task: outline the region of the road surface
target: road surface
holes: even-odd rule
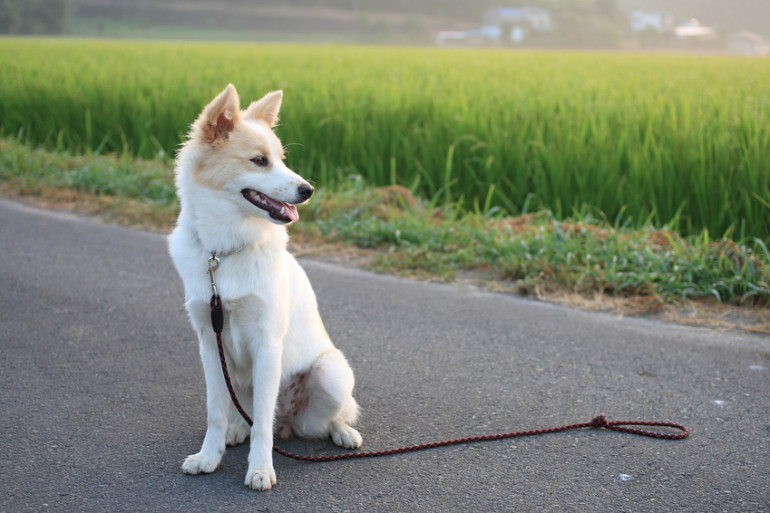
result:
[[[229,449],[217,473],[190,477],[179,470],[184,456],[197,451],[205,431],[204,382],[193,333],[184,313],[181,284],[166,253],[164,237],[66,214],[41,211],[0,199],[0,302],[2,338],[0,357],[0,512],[443,512],[601,511],[606,512],[752,512],[770,509],[770,341],[765,337],[724,333],[580,311],[464,287],[414,282],[302,259],[316,290],[328,331],[355,368],[365,450],[374,450],[477,434],[489,434],[587,421],[601,412],[611,419],[669,420],[689,426],[692,437],[681,441],[656,440],[603,430],[587,430],[445,448],[385,458],[327,463],[303,463],[275,456],[279,485],[262,494],[244,487],[247,445]],[[337,448],[323,441],[288,441],[282,446],[306,454],[331,454]]]

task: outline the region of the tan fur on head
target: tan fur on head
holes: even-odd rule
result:
[[[241,118],[257,120],[265,123],[269,128],[273,128],[277,123],[282,100],[283,92],[279,90],[268,93],[259,100],[252,102],[246,110],[241,113],[239,96],[233,84],[228,84],[226,88],[205,107],[193,125],[193,130],[191,137],[209,145],[218,146],[227,142],[231,133]]]
[[[282,91],[275,91],[267,94],[259,100],[252,102],[245,111],[240,111],[239,96],[234,86],[230,84],[205,107],[193,125],[188,144],[198,144],[197,158],[193,168],[196,182],[213,189],[221,190],[232,178],[255,168],[248,160],[258,155],[268,156],[272,161],[282,160],[284,156],[280,142],[272,130],[277,121],[283,95]],[[257,133],[253,127],[249,127],[247,121],[257,121],[267,129]],[[271,148],[276,147],[275,153]]]
[[[222,190],[229,181],[248,170],[252,170],[254,166],[248,160],[258,154],[273,156],[267,139],[256,135],[241,123],[235,125],[229,134],[227,140],[213,145],[200,151],[194,168],[195,181],[200,184],[212,189]],[[218,150],[226,143],[227,152]]]
[[[224,90],[206,106],[193,125],[193,137],[212,146],[217,146],[227,142],[229,136],[240,116],[240,103],[238,94],[233,84],[229,84]]]

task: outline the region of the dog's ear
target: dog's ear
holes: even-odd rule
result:
[[[274,127],[278,120],[278,116],[282,101],[283,92],[279,90],[267,94],[259,100],[252,102],[249,106],[244,115],[245,117],[260,120],[266,122],[270,127]]]
[[[235,123],[240,115],[240,103],[238,94],[235,88],[232,84],[228,84],[228,86],[204,108],[194,125],[197,137],[207,144],[214,145],[222,144],[228,140],[230,132],[234,129]]]

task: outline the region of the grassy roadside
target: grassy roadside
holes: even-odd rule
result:
[[[315,198],[301,210],[302,221],[292,227],[292,250],[297,253],[419,279],[468,283],[500,291],[524,294],[572,306],[631,314],[655,315],[667,320],[770,333],[770,251],[760,240],[739,244],[728,239],[712,240],[706,233],[686,239],[667,229],[631,230],[620,221],[578,217],[561,222],[548,212],[531,213],[513,218],[496,217],[494,212],[463,213],[451,205],[439,205],[414,197],[408,189],[400,187],[372,188],[355,176],[331,188],[320,187]],[[142,160],[100,155],[78,156],[32,148],[11,140],[0,140],[0,195],[29,198],[40,205],[99,215],[109,221],[162,232],[170,230],[176,215],[172,165],[166,160]]]

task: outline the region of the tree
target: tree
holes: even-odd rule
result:
[[[11,34],[60,34],[64,32],[66,15],[68,8],[69,0],[0,0],[0,33]]]
[[[19,33],[22,21],[22,12],[21,14],[22,2],[19,0],[0,0],[0,33],[8,34]]]

